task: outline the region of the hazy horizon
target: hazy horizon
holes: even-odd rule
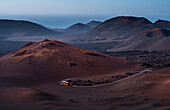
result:
[[[140,16],[130,15],[117,15],[113,16],[109,15],[47,15],[49,16],[45,15],[28,15],[30,16],[26,15],[0,15],[0,19],[4,19],[17,20],[24,20],[29,21],[40,24],[49,28],[64,29],[76,23],[83,23],[85,24],[93,20],[98,21],[104,22],[104,21],[114,17],[121,16],[128,16],[143,17],[147,18],[149,20],[154,23],[156,21],[159,19],[165,20],[169,20],[170,18],[170,17],[165,18],[153,17]]]
[[[13,1],[9,0],[4,0],[6,1],[1,1],[0,8],[0,19],[4,19],[25,20],[35,22],[51,28],[66,28],[73,24],[78,23],[78,22],[85,23],[89,22],[93,20],[102,21],[118,16],[130,16],[145,17],[151,21],[154,22],[159,19],[168,20],[170,19],[170,16],[168,16],[170,12],[170,1],[168,0],[161,1],[159,0],[104,0],[68,0],[42,0],[17,0]]]

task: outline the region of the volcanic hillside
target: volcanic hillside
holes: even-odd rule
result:
[[[55,36],[60,34],[60,33],[49,29],[45,27],[38,24],[27,21],[23,21],[11,20],[0,20],[0,35],[3,36],[10,36],[8,37],[15,36],[38,36],[47,35],[45,36],[50,35],[50,36],[52,35],[54,36],[55,34]]]
[[[35,84],[55,82],[62,80],[66,78],[79,77],[88,76],[92,76],[119,72],[128,71],[134,69],[139,66],[131,62],[118,58],[113,57],[100,53],[89,50],[84,49],[69,45],[58,41],[46,40],[41,42],[35,43],[29,43],[19,50],[0,58],[0,76],[2,77],[11,78],[10,81],[14,79],[20,79],[14,81],[20,81],[17,83],[22,84],[22,81],[26,82],[23,84]]]
[[[159,20],[154,23],[154,27],[158,28],[169,29],[170,29],[170,22],[165,20]]]
[[[138,35],[133,36],[122,43],[118,45],[112,49],[107,50],[109,51],[121,51],[138,50],[163,50],[170,49],[170,43],[169,45],[170,39],[170,30],[163,29],[157,28],[153,29],[148,29],[142,32],[137,34]]]
[[[78,42],[83,41],[83,43],[98,41],[109,42],[113,40],[119,40],[126,39],[146,29],[151,25],[154,24],[145,18],[143,17],[139,17],[123,16],[119,16],[121,17],[116,17],[108,20],[104,22],[98,26],[91,30],[86,33],[77,36],[81,39],[77,39],[73,40],[76,44],[76,40]]]
[[[80,23],[78,23],[74,24],[69,27],[65,29],[54,29],[57,30],[55,31],[62,32],[62,37],[63,35],[65,39],[65,36],[67,36],[66,39],[68,37],[69,39],[70,34],[72,37],[72,34],[79,34],[84,33],[92,29],[93,28],[94,28],[103,22],[96,21],[92,21],[86,24]]]
[[[73,33],[71,34],[77,33],[81,33],[89,31],[91,29],[93,29],[91,27],[85,24],[80,23],[76,23],[78,24],[75,24],[67,28],[65,31],[68,32]]]
[[[86,24],[87,25],[92,28],[94,28],[102,23],[103,22],[97,21],[92,21]]]

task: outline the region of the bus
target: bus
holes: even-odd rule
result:
[[[66,81],[61,81],[61,83],[59,84],[66,86],[70,86],[70,82]]]

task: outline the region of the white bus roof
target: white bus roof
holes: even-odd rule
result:
[[[68,83],[70,82],[64,81],[61,82],[64,83]]]

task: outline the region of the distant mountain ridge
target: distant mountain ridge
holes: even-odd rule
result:
[[[135,36],[142,32],[146,30],[151,30],[156,28],[160,28],[162,33],[165,34],[162,36],[169,36],[168,32],[166,31],[170,30],[170,22],[168,21],[163,20],[159,20],[154,23],[143,17],[124,16],[118,16],[120,17],[117,17],[107,20],[96,27],[85,33],[77,35],[72,36],[70,36],[75,38],[70,41],[71,42],[76,44],[87,43],[94,43],[111,42],[120,42],[120,43],[127,40],[133,36]],[[154,36],[149,32],[148,31],[148,36]],[[161,37],[160,38],[161,40]]]
[[[151,27],[149,26],[154,24],[145,18],[143,17],[142,17],[122,16],[118,17],[117,17],[107,20],[91,30],[87,32],[77,36],[79,37],[75,39],[74,40],[75,44],[77,42],[83,41],[83,43],[92,42],[109,42],[115,40],[119,40],[126,39],[148,28],[149,28]],[[81,39],[78,39],[79,38]]]
[[[170,22],[165,20],[158,20],[154,23],[143,17],[125,16],[119,16],[114,18],[105,21],[105,22],[92,21],[86,24],[80,23],[75,24],[65,29],[52,30],[44,27],[35,23],[30,22],[26,21],[7,21],[9,20],[5,21],[6,20],[0,22],[0,35],[2,40],[2,37],[8,35],[9,37],[18,36],[26,36],[26,37],[32,35],[35,40],[40,39],[39,37],[34,37],[37,36],[44,36],[48,38],[48,36],[56,36],[50,38],[54,39],[59,39],[60,41],[64,41],[68,43],[75,44],[97,43],[103,43],[104,46],[108,41],[109,43],[114,42],[113,49],[115,45],[123,42],[127,42],[127,40],[131,39],[135,36],[140,36],[142,35],[149,38],[149,37],[153,39],[156,36],[157,39],[154,40],[155,42],[160,41],[165,37],[169,38]],[[113,50],[109,44],[109,48],[104,49],[108,49]],[[18,38],[14,37],[16,38],[12,38],[13,41],[13,39],[21,39],[20,37]],[[169,46],[169,43],[165,45]],[[162,37],[157,37],[159,36],[164,36]],[[27,39],[25,37],[22,39]],[[131,48],[128,49],[133,50],[132,48],[130,49]],[[138,49],[139,48],[134,48],[134,49]],[[7,39],[7,40],[11,40],[11,39]],[[162,49],[165,47],[163,46],[164,47],[160,49]]]
[[[27,21],[15,20],[7,20],[3,19],[3,21],[1,18],[0,23],[0,36],[18,36],[16,37],[21,36],[53,36],[60,35],[60,32],[57,32],[47,28],[41,25],[31,22]]]
[[[93,20],[93,21],[90,22],[85,25],[87,25],[92,28],[94,28],[101,24],[103,22]]]
[[[94,20],[86,24],[81,23],[77,23],[72,25],[64,30],[63,31],[70,34],[77,34],[84,33],[96,27],[102,23],[103,22],[98,21],[94,21]]]
[[[120,16],[113,18],[105,21],[105,23],[108,22],[113,22],[118,21],[116,22],[121,21],[128,22],[132,22],[140,24],[152,24],[152,22],[147,19],[143,17],[139,17],[129,16]]]
[[[71,26],[64,30],[68,31],[66,32],[75,33],[81,33],[89,31],[91,29],[93,29],[91,27],[85,24],[80,23],[76,23],[78,24],[75,24]]]

